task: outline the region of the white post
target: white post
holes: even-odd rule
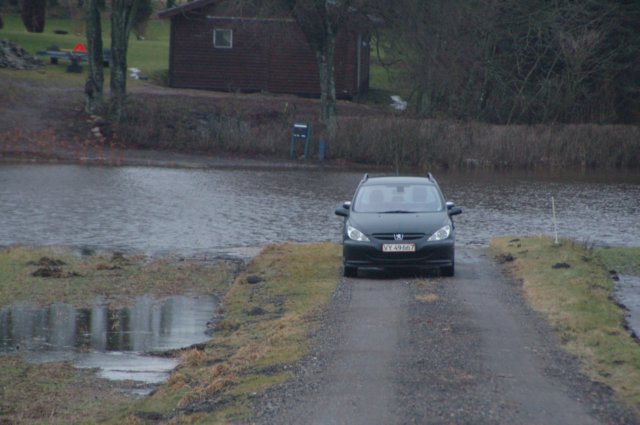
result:
[[[555,236],[555,244],[557,245],[559,244],[558,237],[558,232],[556,214],[555,201],[553,195],[551,198],[552,204],[552,208],[553,220]]]

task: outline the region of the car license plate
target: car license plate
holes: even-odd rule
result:
[[[382,247],[383,252],[415,252],[415,244],[383,244]]]

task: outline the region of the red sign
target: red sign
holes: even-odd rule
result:
[[[76,53],[87,53],[87,50],[84,44],[79,42],[80,43],[77,43],[73,49],[73,52]]]

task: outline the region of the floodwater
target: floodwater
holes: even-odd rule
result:
[[[79,368],[100,368],[100,375],[109,379],[129,379],[150,384],[162,382],[177,364],[176,360],[171,358],[153,357],[151,353],[191,346],[208,340],[207,324],[216,313],[217,307],[216,299],[211,296],[194,297],[176,296],[164,299],[142,297],[135,299],[129,308],[113,309],[101,299],[97,299],[91,308],[77,308],[67,304],[59,303],[44,307],[27,304],[16,304],[0,308],[0,353],[24,353],[27,359],[33,362],[70,361]]]
[[[0,246],[17,244],[58,245],[91,248],[141,251],[150,254],[171,253],[186,256],[209,255],[242,255],[247,247],[258,247],[271,242],[339,241],[341,222],[333,210],[350,197],[363,174],[310,170],[194,170],[130,167],[109,168],[66,165],[0,165]],[[586,243],[627,246],[640,244],[640,175],[561,176],[485,173],[443,174],[437,176],[447,197],[463,208],[464,214],[456,218],[458,243],[465,245],[486,245],[492,237],[503,235],[555,235],[551,198],[555,198],[558,234]]]
[[[627,311],[625,316],[626,322],[630,330],[635,334],[636,338],[640,338],[640,277],[636,276],[620,275],[615,294],[616,300],[625,307]]]
[[[0,245],[62,245],[89,249],[135,251],[153,255],[168,253],[189,257],[202,256],[225,256],[246,257],[266,243],[290,241],[302,242],[339,241],[342,222],[333,211],[352,195],[363,173],[310,170],[229,169],[204,170],[133,167],[93,167],[69,165],[1,165],[0,170]],[[485,246],[492,237],[508,235],[555,235],[572,238],[587,245],[640,246],[640,174],[630,175],[610,174],[581,176],[477,172],[473,173],[443,173],[437,176],[445,195],[465,211],[456,218],[458,245]],[[26,305],[4,307],[0,314],[0,351],[24,350],[33,361],[67,359],[82,367],[102,367],[102,375],[113,378],[133,378],[147,383],[162,380],[175,365],[173,360],[147,356],[149,352],[186,346],[206,339],[205,326],[215,307],[171,307],[183,303],[198,303],[184,298],[163,303],[148,299],[138,300],[131,311],[113,312],[98,300],[91,310],[76,310],[69,306],[56,304],[42,311]],[[556,206],[556,221],[552,211],[552,197]]]

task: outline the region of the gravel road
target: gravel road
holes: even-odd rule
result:
[[[314,341],[313,355],[295,368],[295,379],[269,392],[257,400],[255,424],[604,424],[637,424],[636,418],[613,401],[609,389],[592,382],[579,373],[575,359],[560,350],[551,331],[539,315],[529,309],[523,299],[518,285],[506,276],[485,249],[462,248],[457,251],[456,278],[438,278],[387,277],[374,274],[342,281]]]

